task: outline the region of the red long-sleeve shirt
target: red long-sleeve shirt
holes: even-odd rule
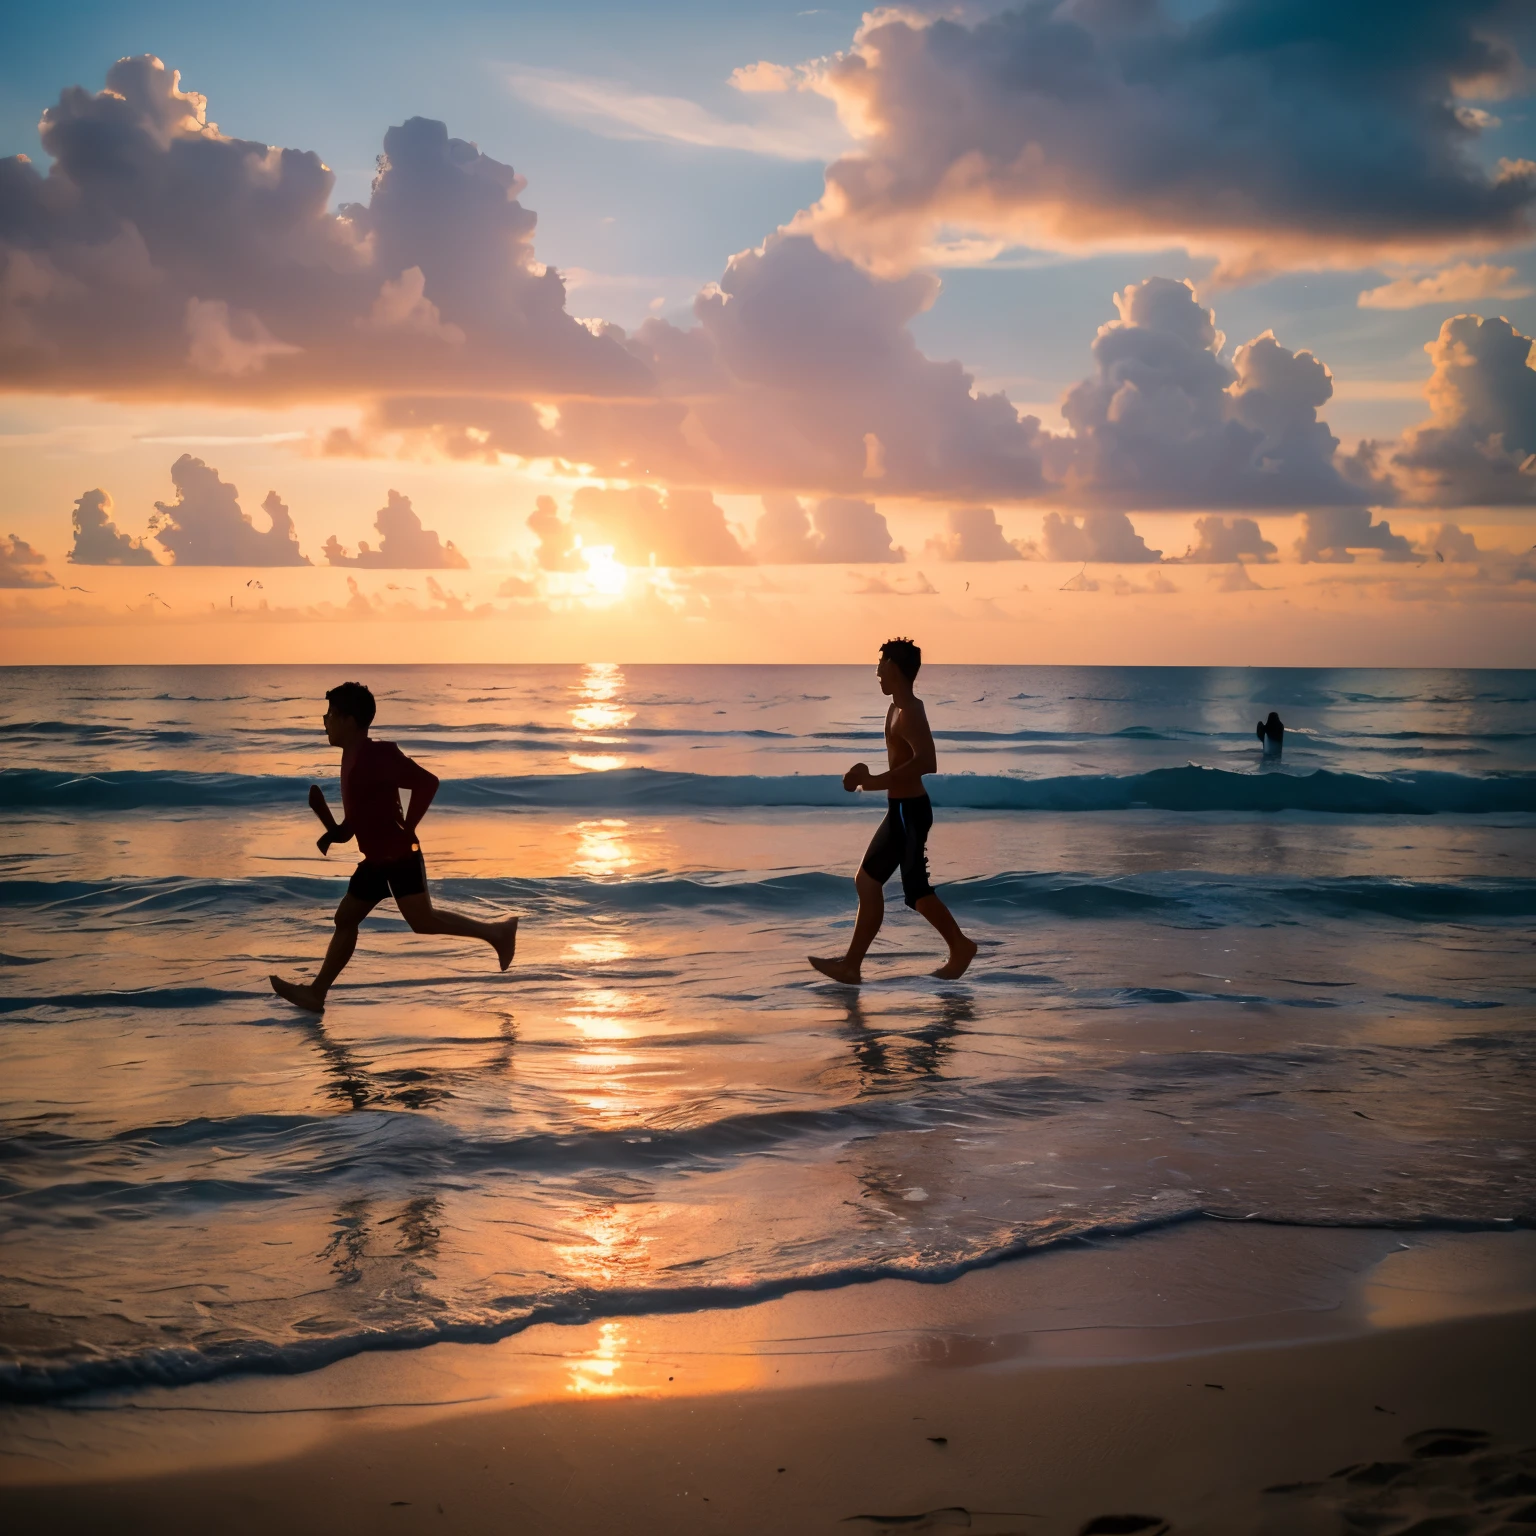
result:
[[[438,789],[438,778],[405,755],[396,744],[368,737],[355,746],[348,761],[344,754],[340,777],[344,828],[356,836],[364,862],[391,863],[410,856],[416,827]],[[398,790],[410,790],[410,810],[402,816]]]

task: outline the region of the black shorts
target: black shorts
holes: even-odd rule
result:
[[[386,863],[363,862],[358,865],[349,881],[347,895],[364,903],[370,910],[388,895],[393,894],[396,899],[423,894],[426,890],[426,876],[423,856],[418,846],[406,858]]]
[[[933,810],[928,796],[922,796],[890,801],[886,815],[870,844],[860,868],[883,885],[900,867],[905,904],[913,908],[921,898],[934,894],[928,875],[926,841],[933,822]]]

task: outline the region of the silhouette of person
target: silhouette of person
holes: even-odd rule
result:
[[[1271,710],[1266,720],[1258,723],[1256,733],[1262,747],[1262,754],[1265,759],[1279,759],[1283,749],[1284,725],[1277,713]]]
[[[325,856],[333,843],[357,839],[363,857],[335,914],[335,931],[315,980],[305,985],[272,975],[268,978],[275,993],[298,1007],[317,1013],[324,1009],[327,992],[355,951],[360,923],[381,900],[391,894],[412,931],[478,938],[493,946],[503,972],[514,959],[518,917],[490,924],[435,907],[428,893],[425,865],[415,831],[437,791],[439,779],[403,754],[395,744],[374,739],[367,733],[377,710],[371,690],[359,683],[346,682],[327,692],[328,709],[323,721],[330,745],[342,749],[340,776],[344,820],[338,825],[318,784],[309,788],[309,805],[326,829],[316,844]],[[402,816],[398,790],[410,790],[409,810]]]
[[[910,639],[896,638],[883,643],[877,675],[882,692],[891,698],[884,727],[889,767],[885,774],[873,775],[864,763],[855,764],[842,779],[845,790],[887,791],[887,814],[869,846],[856,877],[859,904],[854,932],[843,957],[809,957],[813,967],[835,981],[856,986],[861,980],[861,962],[884,920],[884,883],[900,868],[905,901],[936,929],[949,947],[948,960],[932,974],[944,980],[959,979],[973,960],[979,946],[960,930],[951,913],[934,891],[928,877],[926,842],[933,820],[932,806],[922,784],[924,774],[936,772],[936,750],[923,702],[914,695],[913,686],[921,664],[921,650]]]

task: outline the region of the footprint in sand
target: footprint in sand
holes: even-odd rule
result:
[[[1333,1510],[1344,1529],[1464,1536],[1536,1526],[1536,1447],[1499,1447],[1486,1431],[1456,1427],[1433,1427],[1409,1436],[1403,1441],[1406,1459],[1351,1464],[1318,1482],[1283,1485],[1265,1490],[1266,1495]]]

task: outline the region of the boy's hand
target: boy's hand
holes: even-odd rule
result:
[[[843,777],[843,786],[845,791],[852,792],[862,788],[869,776],[869,770],[867,764],[861,762],[854,765]]]
[[[317,841],[317,847],[323,856],[328,856],[328,851],[334,840],[333,835],[329,832],[325,832]]]
[[[308,792],[308,806],[316,815],[322,815],[329,809],[323,792],[320,786],[312,783]]]

